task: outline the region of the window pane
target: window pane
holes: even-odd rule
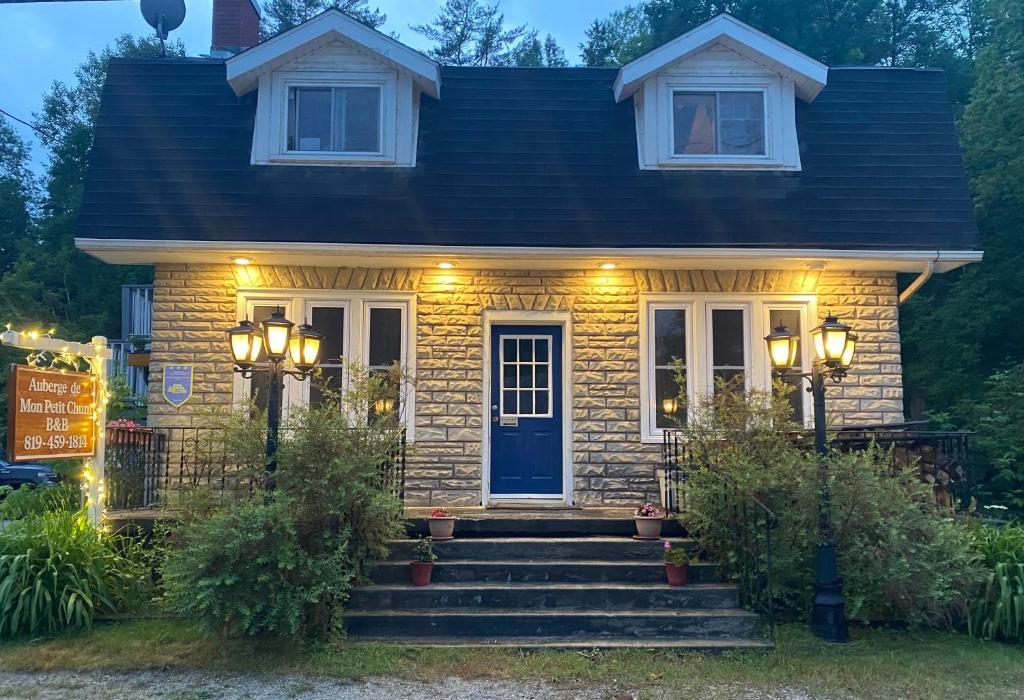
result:
[[[249,397],[253,399],[256,407],[261,410],[266,410],[268,403],[269,375],[268,370],[255,370],[251,379]],[[253,306],[252,321],[257,328],[261,328],[261,322],[269,317],[278,307],[273,305],[269,306]],[[265,349],[262,345],[257,362],[263,364],[267,362]]]
[[[675,371],[668,369],[658,369],[655,373],[656,428],[669,428],[676,427],[681,423],[685,424],[686,417],[685,400],[679,399],[680,388],[676,381]]]
[[[518,344],[516,340],[512,339],[505,339],[503,342],[503,362],[517,362],[517,354],[516,349]]]
[[[332,150],[331,137],[331,90],[327,88],[292,88],[295,105],[294,131],[291,147],[299,151],[328,151]]]
[[[519,414],[524,415],[530,415],[534,414],[534,410],[533,391],[520,391],[519,396]]]
[[[533,365],[518,365],[519,371],[519,388],[533,388]]]
[[[543,365],[535,365],[535,380],[536,378],[535,386],[538,388],[548,388],[549,384],[549,365],[545,364]]]
[[[764,100],[761,92],[721,92],[719,96],[719,119],[718,123],[719,143],[719,154],[763,155],[765,151],[764,130]]]
[[[537,414],[542,415],[549,413],[549,393],[545,391],[536,392],[535,399],[535,410]]]
[[[519,341],[519,362],[532,362],[534,358],[533,349],[533,339],[523,339]]]
[[[518,415],[517,392],[514,390],[505,390],[503,394],[502,415]]]
[[[535,342],[535,358],[537,362],[550,362],[548,340],[546,339],[537,339]]]
[[[674,92],[673,100],[674,153],[679,154],[714,154],[716,146],[715,127],[715,93]]]
[[[372,87],[336,88],[335,93],[336,136],[335,145],[336,150],[348,152],[379,152],[379,117],[380,89]]]
[[[321,346],[320,360],[321,364],[332,364],[340,362],[344,354],[344,308],[313,307],[311,315],[311,325],[324,336]]]
[[[370,328],[368,366],[373,367],[387,367],[401,360],[402,336],[402,310],[393,308],[370,308]]]
[[[744,338],[744,312],[740,309],[712,309],[712,348],[713,356],[712,363],[714,367],[745,367]]]
[[[804,417],[803,382],[799,376],[785,375],[781,380],[791,387],[791,391],[786,395],[792,407],[794,420],[801,423]],[[781,324],[785,326],[791,331],[802,334],[800,310],[782,310],[774,309],[769,311],[771,329],[773,330]],[[802,368],[802,342],[798,346],[796,366]]]
[[[718,388],[719,384],[724,384],[725,390],[730,392],[737,391],[745,391],[745,374],[743,370],[733,369],[716,369],[713,373],[716,391]]]
[[[685,361],[686,354],[685,350],[686,346],[685,310],[679,309],[656,309],[655,314],[655,366],[673,365],[675,358]]]
[[[517,375],[517,364],[505,362],[503,365],[503,386],[506,388],[517,388],[518,384],[517,383],[518,376]]]
[[[341,391],[342,385],[342,377],[343,369],[340,367],[320,367],[320,378],[314,378],[310,380],[310,398],[309,405],[312,407],[317,407],[321,405],[323,401],[323,393],[324,389],[335,392]]]

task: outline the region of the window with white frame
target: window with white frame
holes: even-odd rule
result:
[[[392,367],[399,364],[405,377],[414,371],[415,358],[413,321],[415,313],[412,296],[404,293],[362,293],[304,292],[304,296],[294,296],[284,293],[255,291],[239,293],[238,318],[247,317],[258,323],[280,306],[288,317],[298,322],[306,319],[325,336],[321,347],[320,376],[319,380],[300,382],[288,377],[284,391],[285,408],[290,405],[320,405],[325,390],[342,391],[349,380],[347,367],[353,363],[363,365],[372,373],[385,373],[393,377]],[[267,371],[256,371],[251,380],[239,380],[235,395],[251,397],[259,407],[266,404]],[[399,412],[408,426],[412,427],[413,397],[408,386],[395,386],[394,403],[385,409]],[[371,419],[376,408],[371,406]]]
[[[809,328],[816,312],[813,296],[803,295],[652,295],[642,298],[641,376],[642,434],[645,440],[660,441],[662,429],[686,426],[688,407],[693,407],[700,397],[713,393],[719,387],[735,390],[769,390],[772,384],[770,361],[762,338],[780,322],[801,335],[801,350],[809,343]],[[794,389],[789,395],[796,421],[806,424],[809,413],[806,392],[800,391],[800,379],[787,379]],[[802,353],[797,364],[808,372],[807,353]]]
[[[380,86],[366,85],[344,85],[340,86],[289,86],[288,92],[287,152],[317,152],[351,154],[377,154],[381,152],[381,111],[382,91]]]
[[[766,154],[765,122],[765,91],[702,91],[674,90],[672,94],[673,142],[673,152],[676,156],[697,155],[747,155],[762,156]]]

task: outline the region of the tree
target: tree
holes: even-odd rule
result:
[[[31,222],[30,207],[34,192],[34,179],[28,167],[29,147],[8,124],[4,118],[0,116],[0,275],[9,270],[15,262],[19,243],[29,235]]]
[[[548,34],[542,43],[537,30],[530,30],[512,52],[512,63],[517,66],[526,67],[567,67],[568,63],[564,52],[552,35]]]
[[[440,63],[458,66],[498,66],[513,65],[519,41],[527,34],[525,24],[507,29],[498,4],[489,4],[481,0],[446,0],[437,17],[428,24],[411,26],[412,30],[435,42],[435,46],[428,51],[429,55]]]
[[[369,26],[375,28],[382,26],[386,20],[386,15],[376,7],[369,7],[369,0],[271,0],[263,6],[263,14],[261,18],[261,33],[264,38],[268,38],[296,26],[329,9],[335,8]]]
[[[614,12],[606,19],[595,19],[585,31],[586,41],[579,45],[583,62],[586,66],[617,66],[622,65],[646,52],[646,48],[649,44],[649,28],[642,6],[630,6]]]

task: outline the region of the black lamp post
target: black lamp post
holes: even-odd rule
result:
[[[850,327],[829,314],[823,323],[811,332],[817,358],[810,373],[803,373],[795,366],[799,344],[799,336],[782,325],[765,337],[773,370],[779,374],[798,375],[809,382],[808,391],[812,394],[815,432],[815,448],[819,458],[821,485],[821,498],[819,506],[819,526],[820,540],[817,548],[815,594],[812,615],[812,628],[816,635],[828,641],[847,642],[849,637],[841,579],[839,575],[836,542],[831,520],[831,494],[827,478],[825,458],[827,454],[825,388],[828,378],[837,383],[844,379],[852,362],[857,339]]]
[[[269,362],[268,401],[268,426],[266,446],[266,489],[268,502],[275,485],[274,475],[277,467],[277,452],[279,428],[281,419],[284,376],[291,376],[301,380],[308,378],[314,370],[319,358],[320,349],[324,336],[308,324],[303,324],[294,330],[294,324],[285,318],[283,310],[279,307],[263,322],[259,330],[248,318],[228,332],[236,372],[247,378],[251,378],[261,355],[265,354]],[[292,367],[287,369],[283,362],[290,358]]]

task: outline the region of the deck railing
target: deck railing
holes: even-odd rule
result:
[[[205,428],[163,428],[135,427],[131,428],[108,428],[106,454],[106,489],[108,510],[115,511],[154,509],[174,505],[178,496],[191,488],[201,486],[225,497],[245,497],[260,487],[257,471],[240,464],[224,446],[223,434],[216,430]],[[406,434],[401,430],[394,446],[380,466],[377,486],[404,502],[406,457]]]

